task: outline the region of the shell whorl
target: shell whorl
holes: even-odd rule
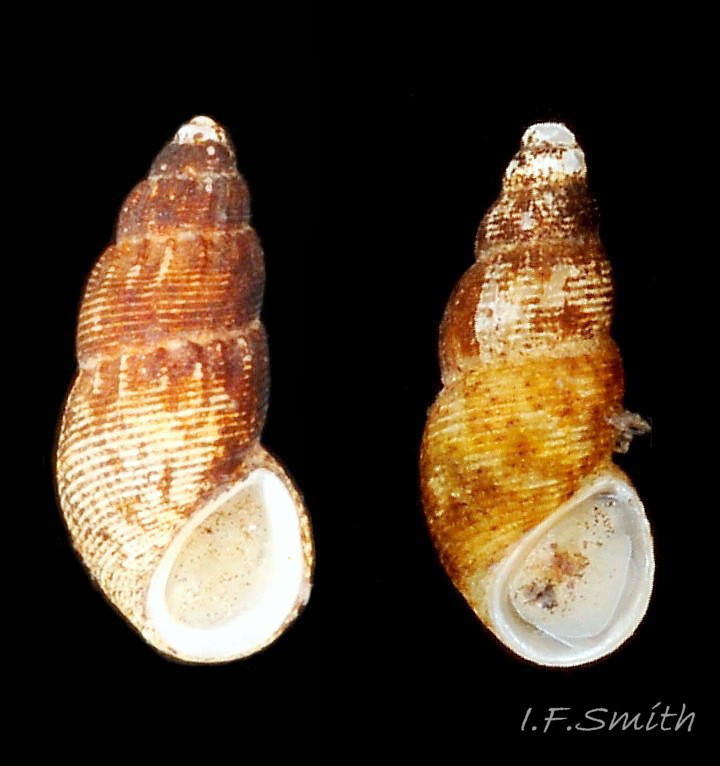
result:
[[[91,367],[96,360],[117,356],[122,352],[176,345],[182,340],[203,345],[232,339],[258,320],[264,281],[263,254],[257,237],[249,222],[249,197],[246,185],[236,168],[234,153],[224,133],[198,133],[193,142],[188,141],[188,128],[194,121],[182,127],[153,163],[149,175],[134,188],[123,205],[116,229],[116,241],[103,254],[90,275],[81,307],[77,338],[78,357],[81,368]]]
[[[564,126],[549,123],[530,127],[524,135],[520,150],[506,170],[501,195],[480,223],[475,247],[476,263],[463,275],[450,300],[441,329],[441,368],[445,383],[455,372],[478,363],[524,356],[570,356],[594,352],[598,346],[605,346],[611,354],[614,346],[609,334],[612,311],[612,282],[610,270],[599,236],[595,204],[588,191],[584,157],[573,136]]]
[[[429,412],[421,452],[423,502],[430,531],[448,574],[482,620],[495,629],[489,619],[488,593],[496,566],[517,542],[600,477],[625,482],[624,474],[612,463],[613,448],[620,440],[616,426],[622,420],[623,374],[621,357],[610,334],[613,294],[611,271],[600,241],[594,202],[588,192],[584,156],[572,133],[563,124],[545,123],[532,126],[523,135],[520,150],[506,170],[500,196],[481,222],[475,244],[476,261],[461,278],[448,304],[440,329],[440,359],[443,388]]]
[[[127,197],[118,219],[115,241],[105,250],[90,275],[81,305],[77,336],[79,371],[67,400],[57,448],[58,491],[68,527],[86,566],[113,603],[142,632],[146,633],[145,594],[154,569],[176,533],[195,510],[249,470],[264,466],[279,476],[300,509],[303,505],[283,471],[259,445],[268,399],[268,359],[266,335],[259,318],[264,279],[263,250],[249,222],[249,195],[244,181],[236,169],[233,147],[223,129],[208,117],[197,117],[184,125],[156,158],[147,177]],[[312,559],[308,519],[300,518],[307,562]]]

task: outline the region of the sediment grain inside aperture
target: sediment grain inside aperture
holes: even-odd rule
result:
[[[264,509],[255,489],[250,487],[228,501],[194,530],[177,555],[167,582],[166,595],[169,613],[179,622],[194,628],[209,627],[229,620],[255,605],[262,595],[270,572],[270,535]]]
[[[565,643],[598,635],[608,627],[619,606],[628,582],[632,560],[632,541],[626,516],[632,512],[610,495],[597,494],[580,503],[574,510],[546,532],[520,565],[511,582],[510,600],[521,618]]]

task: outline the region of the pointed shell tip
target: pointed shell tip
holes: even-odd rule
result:
[[[534,144],[550,144],[559,147],[578,147],[577,141],[575,135],[562,123],[547,122],[532,124],[525,132],[522,139],[523,145]]]
[[[512,160],[506,171],[506,178],[518,177],[522,179],[532,178],[547,179],[552,178],[560,182],[569,177],[584,177],[586,170],[584,154],[572,132],[562,123],[547,122],[533,124],[525,132],[522,138],[520,153]]]
[[[205,116],[197,116],[192,119],[180,127],[175,136],[174,143],[181,144],[200,144],[212,142],[219,143],[227,146],[229,143],[228,138],[224,130],[216,121],[209,117]]]

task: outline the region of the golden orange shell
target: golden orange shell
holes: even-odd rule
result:
[[[567,148],[527,141],[506,173],[501,196],[482,221],[476,241],[476,262],[462,277],[447,306],[440,333],[440,357],[443,388],[429,412],[421,449],[421,477],[423,502],[431,535],[450,577],[483,621],[489,621],[487,595],[494,568],[512,546],[600,473],[623,476],[611,461],[617,434],[615,419],[622,411],[623,373],[619,352],[610,335],[612,288],[610,267],[600,243],[594,207],[585,182],[584,164],[564,173]]]
[[[62,509],[74,544],[93,577],[117,609],[149,639],[145,601],[151,575],[179,529],[201,507],[250,470],[263,466],[279,477],[293,497],[299,510],[309,591],[313,552],[309,521],[298,493],[280,465],[259,444],[268,402],[268,355],[266,335],[259,318],[264,278],[263,252],[249,220],[249,199],[246,185],[236,168],[232,146],[222,129],[205,117],[183,126],[187,134],[167,145],[154,162],[148,176],[129,194],[118,219],[116,241],[105,250],[90,275],[81,305],[77,335],[79,370],[66,402],[56,455],[57,481]],[[195,140],[186,130],[196,122],[199,127]],[[298,602],[287,623],[295,617],[305,602]]]

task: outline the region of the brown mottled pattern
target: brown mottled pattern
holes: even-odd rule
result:
[[[517,243],[537,241],[539,228],[555,239],[572,239],[581,240],[588,235],[595,237],[597,226],[597,215],[594,201],[588,195],[584,177],[576,178],[566,178],[562,184],[554,180],[534,179],[533,183],[527,183],[525,179],[506,179],[503,193],[484,218],[479,228],[476,240],[476,254],[479,259],[496,243]],[[529,214],[537,223],[536,227],[523,227],[523,221]]]
[[[110,246],[95,265],[87,286],[78,325],[78,358],[82,366],[93,357],[116,355],[129,346],[152,346],[173,340],[181,333],[221,333],[238,330],[258,316],[262,297],[264,270],[262,251],[256,233],[246,223],[242,229],[229,232],[202,230],[180,238],[168,234]]]
[[[622,411],[623,382],[622,363],[610,334],[612,291],[610,268],[598,236],[594,204],[586,188],[584,166],[566,174],[540,155],[564,158],[564,149],[545,144],[524,145],[508,169],[500,196],[481,223],[476,242],[476,262],[463,276],[450,299],[440,331],[440,357],[443,388],[429,413],[422,444],[421,465],[423,501],[431,534],[450,577],[482,619],[487,619],[485,596],[492,567],[517,540],[565,502],[599,469],[613,471],[612,456],[616,433],[609,419]]]
[[[456,585],[467,594],[471,577],[488,570],[509,545],[566,501],[587,477],[611,460],[615,433],[607,417],[621,408],[622,392],[621,360],[611,342],[599,354],[553,358],[526,358],[521,365],[503,361],[466,370],[464,376],[443,389],[429,413],[422,451],[423,497],[430,529],[443,561]]]
[[[490,256],[475,263],[461,279],[451,297],[441,327],[441,366],[444,382],[448,381],[466,365],[474,366],[479,360],[490,361],[501,355],[538,356],[565,356],[584,352],[582,347],[609,333],[612,305],[612,283],[609,264],[597,239],[581,243],[560,241],[542,242],[495,250]],[[499,305],[513,306],[513,313],[504,322]]]
[[[128,197],[120,212],[117,225],[117,241],[140,234],[169,233],[191,229],[213,228],[220,229],[232,228],[249,220],[249,196],[246,184],[235,168],[235,160],[231,150],[216,142],[204,142],[198,145],[171,142],[161,152],[153,163],[149,176],[138,184]],[[215,152],[208,155],[207,146],[211,145]]]
[[[118,609],[140,629],[143,625],[144,595],[154,568],[176,531],[190,514],[235,479],[244,462],[269,463],[271,458],[258,456],[256,447],[266,413],[268,390],[268,359],[265,332],[258,319],[264,279],[262,250],[248,222],[248,194],[229,149],[215,141],[196,145],[170,145],[158,157],[149,176],[128,197],[118,222],[118,240],[101,256],[87,284],[78,326],[78,356],[81,368],[68,397],[57,450],[58,491],[71,536],[87,567]]]

